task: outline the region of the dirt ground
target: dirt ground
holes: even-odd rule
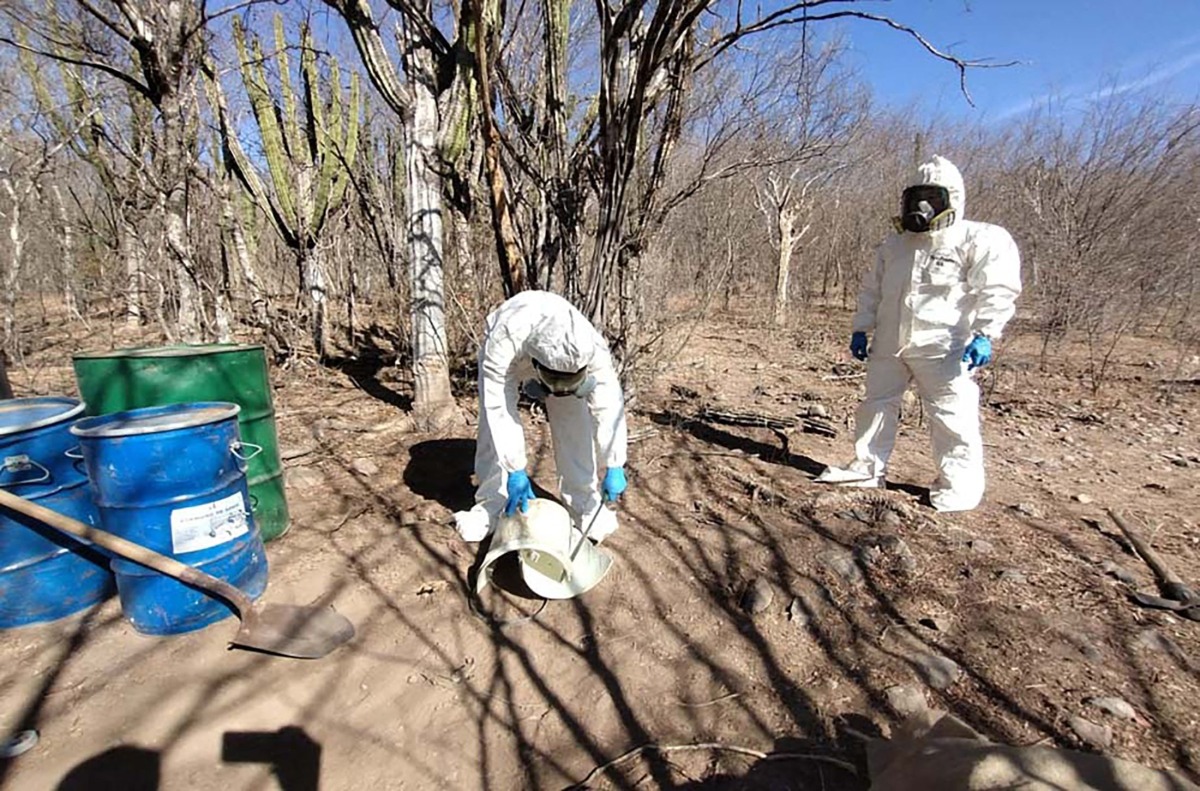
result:
[[[886,492],[827,489],[810,480],[825,464],[849,459],[862,369],[843,352],[848,314],[823,309],[787,331],[768,330],[747,311],[676,328],[666,341],[657,378],[639,390],[631,415],[630,487],[620,506],[621,529],[604,545],[616,557],[612,574],[583,598],[545,604],[490,587],[474,612],[467,597],[479,549],[457,538],[449,514],[470,504],[473,424],[443,436],[417,435],[402,410],[407,398],[397,370],[369,361],[274,372],[275,402],[286,466],[292,529],[268,547],[271,577],[267,600],[306,603],[327,599],[357,625],[357,638],[324,660],[290,660],[227,649],[233,619],[183,637],[141,637],[123,619],[115,599],[74,618],[0,634],[0,727],[37,727],[37,748],[0,767],[0,786],[17,789],[556,789],[572,787],[596,768],[642,745],[709,747],[643,750],[588,781],[594,789],[866,789],[861,734],[886,733],[917,696],[956,714],[992,739],[1100,751],[1200,777],[1200,625],[1130,603],[1113,563],[1132,574],[1141,590],[1155,588],[1149,570],[1126,549],[1104,507],[1122,508],[1188,581],[1200,584],[1199,361],[1175,369],[1169,348],[1141,340],[1118,351],[1114,380],[1095,396],[1082,384],[1082,349],[1057,350],[1047,371],[1039,369],[1037,338],[1019,335],[1000,346],[998,363],[983,375],[989,490],[985,505],[971,514],[937,515],[920,501],[933,472],[921,410],[909,405]],[[30,330],[31,354],[12,372],[18,395],[74,393],[69,353],[129,340],[58,324]],[[795,433],[784,442],[769,429],[718,426],[693,419],[703,405],[783,416],[826,412],[840,436]],[[553,492],[553,462],[546,426],[526,416],[534,479]],[[745,612],[744,591],[755,579],[771,593],[760,613]],[[1092,698],[1121,698],[1133,710],[1107,713]]]

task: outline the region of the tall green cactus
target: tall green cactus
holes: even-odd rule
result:
[[[269,218],[281,239],[297,254],[302,290],[308,292],[311,301],[313,340],[321,357],[326,353],[325,276],[318,245],[328,217],[343,203],[358,149],[361,102],[358,75],[352,73],[347,93],[343,87],[337,61],[328,56],[329,78],[323,80],[308,26],[302,27],[300,45],[300,97],[295,92],[282,16],[276,14],[274,22],[275,52],[267,57],[257,36],[247,33],[235,16],[233,29],[243,80],[261,138],[266,164],[266,181],[245,155],[232,128],[222,123],[231,164],[246,191]],[[273,58],[279,74],[278,84],[273,92],[263,64]]]

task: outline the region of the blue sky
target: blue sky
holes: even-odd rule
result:
[[[973,108],[960,95],[955,67],[926,55],[916,41],[879,25],[857,21],[841,28],[852,49],[853,63],[883,102],[895,106],[919,105],[927,110],[994,124],[1021,117],[1023,112],[1052,96],[1079,104],[1102,91],[1153,97],[1166,101],[1190,102],[1200,96],[1200,0],[898,0],[863,5],[863,9],[888,15],[921,31],[933,44],[963,57],[1022,61],[1006,69],[972,70],[968,84],[977,107]]]

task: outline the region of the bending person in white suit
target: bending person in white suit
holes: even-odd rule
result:
[[[561,495],[578,528],[583,529],[596,517],[588,537],[600,542],[617,528],[616,515],[601,502],[615,500],[626,489],[627,428],[622,390],[605,340],[583,314],[562,297],[545,291],[526,291],[512,297],[488,316],[479,361],[478,385],[480,401],[475,469],[478,485],[474,508],[454,514],[459,533],[467,541],[480,541],[493,531],[500,515],[523,511],[534,496],[528,474],[525,439],[518,411],[520,389],[535,399],[544,401],[551,430]]]

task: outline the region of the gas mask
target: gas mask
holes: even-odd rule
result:
[[[573,372],[561,372],[546,367],[534,358],[532,362],[539,383],[544,386],[547,396],[559,397],[572,395],[578,398],[585,398],[593,391],[596,385],[595,377],[588,374],[586,367]]]
[[[902,207],[899,223],[902,230],[914,233],[923,233],[943,227],[953,221],[954,211],[950,207],[948,189],[935,185],[918,185],[905,189],[902,196]]]

